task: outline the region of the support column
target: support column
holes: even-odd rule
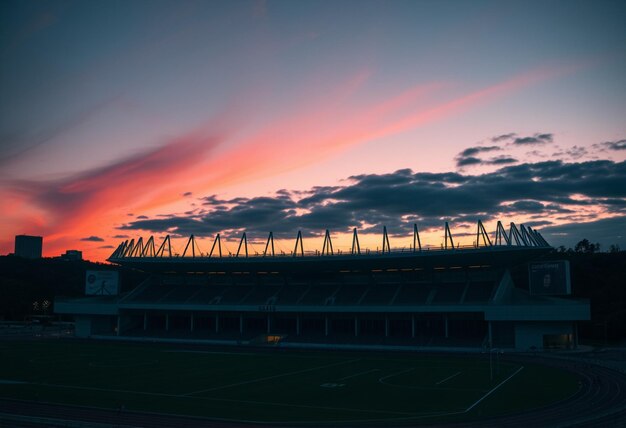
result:
[[[169,313],[166,313],[165,327],[166,331],[169,331]]]
[[[148,322],[147,311],[144,311],[144,315],[143,328],[145,332],[147,330]]]
[[[296,332],[297,336],[300,336],[301,330],[300,319],[300,315],[296,316]]]
[[[216,313],[215,316],[215,332],[218,333],[219,333],[219,314]]]
[[[389,320],[388,316],[385,316],[385,337],[388,337],[389,335]]]
[[[358,337],[359,331],[359,327],[358,318],[355,314],[354,323],[354,329],[355,337]]]
[[[416,315],[412,314],[411,319],[411,324],[412,338],[415,338],[416,331],[415,320],[415,316]]]
[[[329,322],[328,315],[326,315],[325,318],[325,336],[328,336],[329,334]]]
[[[240,334],[243,334],[244,324],[244,319],[243,314],[240,314]]]
[[[194,315],[192,312],[190,315],[190,331],[193,332],[194,330]]]
[[[268,314],[267,317],[267,333],[269,334],[271,331],[271,321],[270,314]]]
[[[116,335],[118,336],[120,335],[121,323],[121,313],[117,318],[117,324]]]
[[[449,330],[448,319],[448,315],[446,314],[445,313],[444,318],[445,334],[445,338],[448,338],[449,336]]]
[[[488,344],[489,348],[492,348],[493,346],[493,341],[492,326],[492,322],[490,321],[488,321]]]

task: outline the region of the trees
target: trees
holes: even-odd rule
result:
[[[578,253],[592,254],[596,252],[599,252],[600,248],[600,244],[598,243],[594,244],[590,243],[588,239],[583,239],[576,244],[574,248],[574,251]]]

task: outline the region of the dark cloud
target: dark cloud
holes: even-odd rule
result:
[[[514,138],[518,134],[514,133],[509,133],[507,134],[503,134],[496,136],[492,137],[491,140],[493,142],[498,142],[510,140]]]
[[[192,196],[192,192],[189,191],[182,194],[184,195],[181,196],[185,197],[189,197]]]
[[[469,147],[458,154],[455,158],[457,168],[463,168],[468,166],[481,165],[503,165],[517,163],[517,160],[509,156],[504,155],[492,157],[488,159],[484,159],[477,156],[485,153],[502,150],[499,146],[476,146],[474,147]]]
[[[594,144],[594,148],[599,149],[603,151],[609,150],[613,151],[617,151],[626,150],[626,139],[621,139],[623,140],[605,142],[597,144]]]
[[[143,219],[148,219],[148,217],[144,215],[140,215],[136,217],[136,218],[140,220]]]
[[[488,146],[480,147],[482,146],[477,146],[475,147],[470,147],[459,153],[458,157],[463,157],[474,156],[480,153],[488,152],[492,151],[501,150],[501,148],[497,146]]]
[[[458,157],[457,160],[456,164],[459,168],[467,166],[475,165],[479,165],[483,163],[484,162],[480,159],[476,157]]]
[[[116,248],[112,245],[102,245],[104,246],[100,246],[97,248],[102,249],[111,249]]]
[[[499,157],[494,157],[482,162],[489,165],[503,165],[517,163],[518,161],[517,159],[507,156],[497,156]]]
[[[129,238],[129,235],[122,234],[119,234],[115,235],[111,238],[118,239],[124,239]]]
[[[518,137],[514,139],[513,144],[518,145],[539,145],[553,142],[553,134],[549,133],[538,133],[533,136],[525,137]]]
[[[90,237],[81,238],[81,241],[96,242],[103,242],[104,240],[103,238],[96,236],[88,236]]]
[[[559,214],[563,219],[591,219],[592,215],[573,211],[567,205],[572,204],[591,207],[597,205],[616,211],[626,209],[626,162],[594,161],[579,163],[565,163],[560,160],[503,167],[489,174],[465,175],[453,172],[443,173],[414,173],[407,169],[388,174],[367,174],[350,177],[343,186],[316,187],[305,193],[282,192],[272,197],[222,199],[214,195],[203,198],[206,212],[133,221],[119,228],[123,230],[141,230],[185,236],[192,233],[201,236],[211,236],[220,231],[226,237],[240,236],[243,230],[263,236],[272,229],[278,237],[293,237],[298,229],[309,235],[322,233],[327,228],[336,232],[349,232],[353,226],[364,232],[381,232],[383,224],[387,226],[390,234],[406,234],[412,223],[417,222],[421,229],[439,228],[444,220],[462,223],[513,217],[519,214],[532,215],[536,225]]]

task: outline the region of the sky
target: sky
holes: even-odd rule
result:
[[[626,248],[626,31],[626,3],[619,1],[159,1],[5,1],[0,6],[0,254],[11,253],[17,233],[44,236],[44,256],[57,256],[69,249],[81,250],[87,259],[102,261],[124,240],[172,235],[175,251],[182,252],[188,235],[198,235],[200,250],[208,252],[215,234],[220,233],[228,251],[234,252],[245,230],[253,252],[261,252],[269,230],[275,233],[280,251],[290,252],[298,230],[302,230],[306,250],[321,249],[325,229],[330,229],[336,249],[349,249],[353,227],[359,230],[362,246],[380,248],[383,225],[387,227],[393,248],[410,247],[415,223],[427,245],[440,246],[446,220],[461,245],[472,245],[478,218],[493,232],[497,221],[533,226],[551,245],[573,247],[580,239]]]

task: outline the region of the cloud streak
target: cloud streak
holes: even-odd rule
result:
[[[136,154],[106,166],[60,179],[43,182],[20,180],[6,183],[4,192],[8,193],[11,204],[7,208],[17,216],[28,215],[42,210],[45,214],[44,226],[40,226],[38,230],[47,236],[47,240],[53,244],[55,239],[74,233],[93,230],[96,221],[117,208],[150,198],[153,194],[177,179],[183,179],[190,168],[198,163],[219,144],[220,138],[201,135],[188,135],[151,150]]]

